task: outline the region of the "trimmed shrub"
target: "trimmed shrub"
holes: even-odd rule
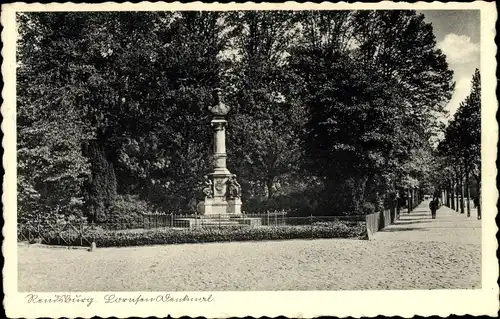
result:
[[[214,242],[241,241],[275,240],[298,239],[325,238],[362,238],[365,234],[365,228],[362,222],[349,225],[343,222],[320,223],[312,226],[288,226],[268,227],[223,228],[174,229],[170,228],[155,229],[151,230],[129,231],[94,230],[87,233],[86,237],[95,241],[98,247],[140,246],[145,245],[176,244]],[[69,232],[62,234],[70,245],[76,246],[80,245],[80,240],[75,233]],[[43,244],[58,244],[57,236],[52,234],[43,240]]]
[[[117,183],[113,163],[108,159],[104,146],[95,141],[84,146],[84,152],[90,159],[92,176],[87,182],[86,206],[87,211],[86,214],[90,221],[100,222],[107,219],[108,209],[115,199],[117,195]]]
[[[96,223],[101,227],[107,229],[124,229],[139,228],[143,226],[143,213],[148,212],[148,206],[146,202],[139,199],[135,196],[122,195],[117,197],[111,204],[106,214],[106,217],[98,222]]]
[[[367,215],[375,213],[376,209],[375,205],[372,203],[368,202],[364,202],[361,206],[362,213],[365,215]]]

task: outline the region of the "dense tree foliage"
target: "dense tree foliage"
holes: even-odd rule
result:
[[[327,192],[337,194],[327,206],[348,212],[358,212],[364,198],[373,194],[366,194],[367,183],[385,184],[389,188],[395,189],[397,180],[404,186],[418,186],[408,184],[417,172],[406,167],[416,158],[413,154],[428,146],[429,138],[437,124],[437,114],[441,113],[452,89],[452,72],[448,70],[444,55],[435,48],[435,41],[431,27],[423,22],[423,16],[407,11],[379,11],[311,13],[305,13],[304,34],[302,41],[295,49],[291,59],[297,73],[303,78],[302,84],[310,114],[308,126],[307,148],[315,174],[324,176]],[[372,189],[380,189],[380,184]]]
[[[18,70],[18,143],[20,218],[42,213],[48,216],[56,210],[72,215],[82,215],[97,221],[108,220],[131,201],[130,205],[144,208],[144,200],[153,209],[186,211],[195,197],[198,181],[210,170],[211,134],[207,108],[214,103],[212,92],[217,86],[223,89],[225,102],[233,108],[228,116],[228,168],[237,174],[243,186],[244,203],[265,196],[267,201],[299,207],[301,202],[321,202],[323,208],[313,213],[360,214],[365,202],[376,202],[397,190],[418,186],[419,181],[430,180],[434,154],[429,142],[439,129],[439,119],[453,89],[452,76],[442,53],[437,49],[431,26],[413,11],[317,11],[293,12],[243,11],[239,12],[155,12],[19,13]],[[464,169],[471,174],[477,171],[478,162],[468,158]],[[464,107],[463,117],[468,118],[474,107]],[[477,98],[472,95],[466,103],[473,105]]]
[[[292,12],[279,12],[272,14],[260,11],[234,12],[227,20],[234,26],[236,33],[231,49],[238,54],[233,60],[231,83],[233,87],[232,105],[234,105],[233,115],[230,119],[229,140],[230,160],[243,180],[257,185],[253,193],[257,196],[264,185],[268,197],[273,197],[274,185],[277,179],[296,170],[302,155],[300,143],[300,135],[304,121],[304,107],[290,98],[290,77],[286,64],[287,52],[296,33],[293,27],[295,19]]]

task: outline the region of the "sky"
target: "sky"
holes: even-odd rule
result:
[[[480,10],[422,10],[416,12],[424,14],[426,22],[431,23],[436,37],[437,46],[445,53],[450,69],[454,71],[455,91],[451,99],[446,108],[449,112],[449,118],[453,115],[459,107],[459,103],[465,99],[470,92],[472,77],[475,69],[480,67]]]

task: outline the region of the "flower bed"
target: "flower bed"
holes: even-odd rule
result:
[[[164,228],[135,231],[130,231],[90,230],[85,234],[85,237],[96,242],[98,247],[138,246],[147,245],[174,244],[194,243],[238,241],[273,240],[298,239],[325,238],[361,238],[365,236],[366,232],[364,223],[347,223],[340,221],[335,222],[322,223],[311,226],[290,226],[268,227],[249,227],[233,229],[231,228],[204,228],[185,230],[180,229]],[[59,241],[57,234],[47,234],[42,241],[43,244],[80,246],[80,238],[73,233],[68,232],[60,234],[66,239],[65,242]]]

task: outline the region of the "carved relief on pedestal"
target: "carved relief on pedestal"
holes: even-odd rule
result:
[[[207,177],[209,176],[204,176],[204,181],[202,184],[202,191],[206,199],[207,198],[213,198],[214,194],[213,193],[213,186],[212,181]]]
[[[228,200],[239,198],[241,197],[241,185],[237,182],[236,177],[236,175],[234,175],[230,177],[226,183],[227,187],[227,191],[226,196]]]
[[[224,181],[220,179],[218,179],[215,183],[215,189],[218,196],[222,196],[224,195],[224,191],[225,185]]]

